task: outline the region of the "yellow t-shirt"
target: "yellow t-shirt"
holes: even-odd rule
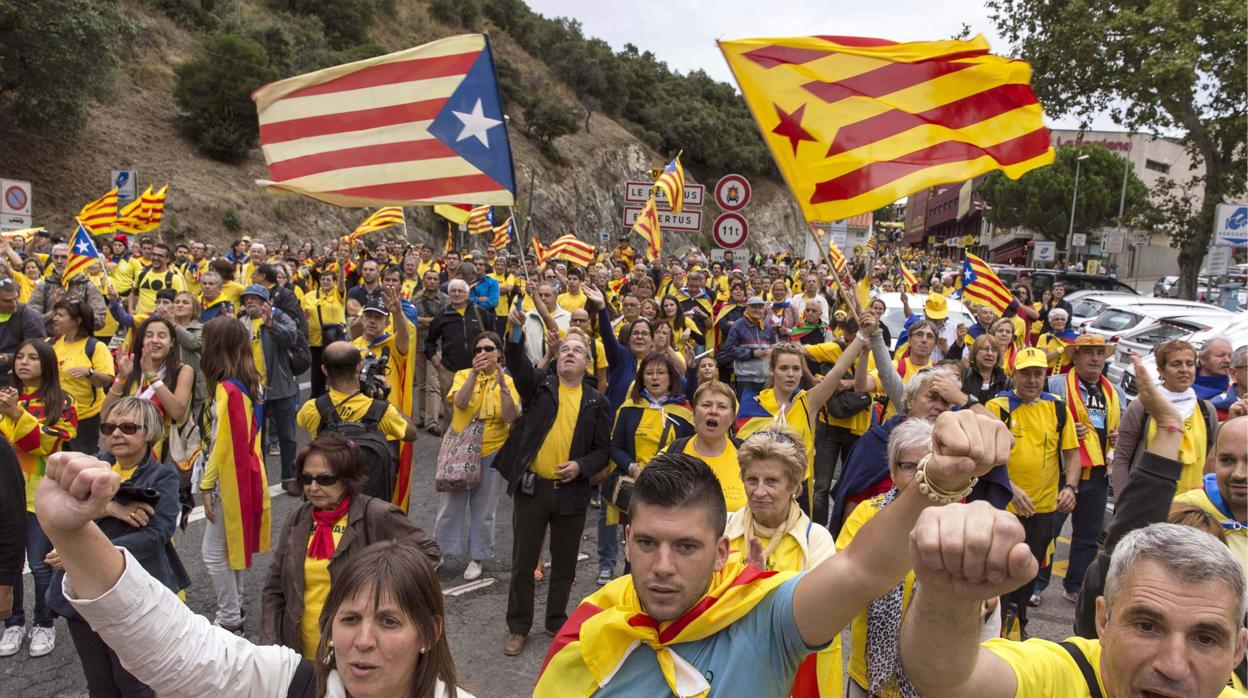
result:
[[[261,328],[263,327],[263,318],[251,318],[251,347],[254,363],[260,378],[260,385],[267,385],[266,365],[264,359]]]
[[[565,292],[560,294],[557,298],[557,304],[566,311],[570,313],[574,311],[585,307],[587,298],[583,293],[573,294]]]
[[[1060,433],[1058,429],[1058,411],[1067,409],[1061,399],[1044,399],[1043,395],[1030,403],[1019,404],[1010,414],[1009,397],[995,397],[987,403],[987,408],[1001,419],[1009,413],[1009,426],[1014,439],[1007,467],[1011,482],[1024,490],[1034,503],[1037,514],[1056,511],[1056,499],[1059,488],[1061,451],[1079,448],[1072,419],[1067,418]],[[1017,513],[1011,504],[1008,510]]]
[[[496,375],[478,374],[467,409],[454,408],[451,426],[457,433],[467,427],[474,415],[482,419],[484,427],[481,455],[485,457],[491,455],[499,450],[511,432],[511,425],[501,418],[501,388]],[[454,379],[446,398],[453,403],[454,397],[467,381],[472,369],[464,369],[455,373]],[[510,375],[502,374],[504,382],[515,404],[519,405],[518,393]],[[563,395],[560,396],[561,403],[561,415]],[[569,447],[571,437],[569,432]]]
[[[851,649],[848,667],[848,673],[852,680],[865,690],[868,686],[866,659],[867,633],[867,610],[864,606],[855,617],[851,626]],[[847,548],[859,530],[880,511],[883,500],[882,496],[872,499],[855,508],[844,524],[836,541],[836,547],[838,552]],[[908,571],[904,580],[902,606],[903,612],[910,602],[915,580],[914,571]],[[882,698],[897,698],[901,695],[895,688],[885,687],[880,694]]]
[[[719,481],[723,490],[728,513],[734,512],[747,505],[747,499],[740,473],[740,466],[735,445],[729,439],[720,455],[713,457],[706,456],[696,450],[696,438],[690,438],[686,444],[683,452],[701,459],[709,465]]]
[[[529,469],[541,477],[547,479],[557,479],[556,467],[569,460],[573,435],[582,400],[582,387],[568,388],[560,382],[559,389],[557,415],[551,428],[542,443]]]
[[[820,410],[820,419],[830,425],[848,429],[852,434],[860,436],[869,428],[872,413],[870,409],[866,409],[848,418],[841,418],[831,417],[826,410]],[[824,343],[806,346],[812,359],[819,363],[834,365],[841,357],[843,350],[840,344],[833,342]],[[874,359],[869,356],[867,369],[870,374],[874,369]],[[844,379],[851,378],[857,365],[856,360],[853,368],[845,374]]]
[[[137,471],[138,465],[129,469],[125,469],[118,463],[114,463],[112,467],[113,472],[119,475],[121,482],[126,482],[131,479],[134,473]]]
[[[1176,494],[1180,494],[1203,487],[1203,476],[1208,444],[1206,423],[1199,405],[1183,423],[1184,430],[1180,444],[1178,460],[1184,464],[1177,483]],[[1150,419],[1146,443],[1151,443],[1155,436],[1157,427],[1156,421]]]
[[[1244,570],[1245,575],[1248,575],[1248,527],[1240,526],[1231,529],[1226,525],[1236,523],[1231,520],[1213,504],[1203,487],[1176,494],[1172,504],[1187,504],[1197,506],[1223,524],[1224,532],[1228,546],[1236,559]]]
[[[220,296],[231,303],[236,309],[241,307],[240,302],[241,295],[245,289],[245,286],[235,281],[228,281],[223,284]]]
[[[329,387],[328,394],[340,418],[344,421],[358,421],[364,417],[372,403],[372,399],[358,392],[349,396]],[[406,432],[407,422],[397,408],[393,404],[389,404],[379,424],[379,429],[388,441],[399,441]],[[317,409],[315,399],[310,399],[301,406],[296,416],[297,426],[306,431],[315,439],[318,434],[321,421],[321,417]]]
[[[65,373],[66,369],[75,368],[91,368],[98,372],[115,375],[114,359],[105,342],[96,340],[92,356],[88,357],[86,353],[87,337],[73,342],[68,342],[61,338],[52,345],[57,357],[61,386],[73,399],[78,412],[79,420],[89,419],[99,414],[104,398],[103,389],[94,386],[87,377],[78,378],[72,377]]]
[[[1035,638],[1022,642],[1000,639],[992,639],[983,643],[983,647],[1003,660],[1013,671],[1017,680],[1016,698],[1048,698],[1052,696],[1062,696],[1068,698],[1080,698],[1092,695],[1080,669],[1066,649],[1051,641]],[[1091,640],[1080,637],[1071,637],[1066,640],[1080,649],[1093,669],[1097,679],[1101,695],[1107,695],[1101,672],[1101,646],[1099,640]],[[1218,694],[1218,698],[1233,698],[1244,695],[1227,686]]]
[[[166,288],[171,288],[178,292],[186,290],[185,282],[181,274],[174,268],[168,267],[165,272],[156,272],[149,269],[136,273],[132,291],[136,290],[140,293],[135,312],[142,313],[151,313],[155,308],[157,292]]]
[[[110,339],[117,333],[118,327],[118,322],[113,316],[111,312],[106,312],[104,321],[102,326],[95,328],[94,333],[96,337],[104,339]],[[110,280],[108,276],[102,273],[92,275],[88,273],[88,277],[100,292],[103,297],[107,300],[109,293],[109,284]]]
[[[300,631],[303,657],[313,661],[321,638],[319,622],[320,616],[331,587],[331,580],[329,572],[329,564],[332,559],[315,559],[305,554],[304,569],[304,607],[300,622]],[[336,549],[347,525],[348,517],[345,515],[334,524],[332,532]],[[315,522],[304,551],[310,546],[312,537],[315,533],[316,527]]]
[[[320,347],[324,345],[322,334],[322,320],[327,324],[345,325],[345,302],[336,288],[326,293],[321,291],[310,292],[304,295],[301,304],[308,319],[308,339],[310,347]]]

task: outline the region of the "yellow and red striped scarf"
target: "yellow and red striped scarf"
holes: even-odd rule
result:
[[[1089,477],[1089,469],[1093,467],[1101,467],[1106,465],[1105,454],[1102,450],[1099,437],[1092,425],[1084,402],[1080,395],[1076,371],[1072,370],[1066,374],[1066,402],[1071,418],[1089,427],[1089,433],[1083,438],[1079,439],[1079,450],[1084,480]],[[1114,433],[1119,428],[1120,412],[1118,396],[1114,388],[1104,376],[1099,376],[1098,381],[1106,401],[1106,433]]]
[[[666,682],[673,694],[682,698],[701,698],[709,694],[710,686],[705,677],[671,650],[669,646],[705,639],[723,630],[746,615],[771,592],[798,572],[765,571],[745,566],[734,555],[722,570],[716,572],[704,597],[681,617],[669,622],[658,622],[642,611],[631,576],[618,578],[585,599],[563,626],[548,650],[534,693],[535,698],[568,698],[591,695],[611,680],[634,649],[644,644],[654,651]]]

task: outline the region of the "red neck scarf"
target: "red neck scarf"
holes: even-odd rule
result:
[[[308,550],[308,557],[320,560],[332,558],[335,551],[335,544],[333,534],[333,525],[346,514],[350,501],[350,496],[346,496],[340,502],[336,508],[330,511],[314,510],[313,515],[315,527]]]

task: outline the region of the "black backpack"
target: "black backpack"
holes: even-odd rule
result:
[[[297,331],[295,339],[288,351],[292,376],[297,377],[310,369],[312,365],[311,353],[306,330],[299,330],[298,320],[292,316]]]
[[[397,468],[397,454],[380,430],[380,423],[390,403],[385,400],[373,399],[370,407],[359,421],[343,421],[329,395],[325,394],[317,398],[315,404],[320,417],[319,434],[336,433],[350,439],[361,452],[366,480],[362,494],[389,502],[395,487]]]

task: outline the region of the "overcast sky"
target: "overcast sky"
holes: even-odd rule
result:
[[[715,79],[735,84],[726,63],[715,44],[715,40],[824,34],[877,37],[900,41],[948,38],[960,32],[963,22],[987,37],[994,53],[1008,55],[1010,49],[997,34],[982,0],[944,0],[938,3],[909,0],[859,0],[855,2],[834,2],[811,0],[633,0],[526,0],[531,8],[547,17],[566,16],[580,20],[586,35],[603,39],[618,51],[629,41],[642,50],[650,50],[671,68],[684,73],[701,68]],[[1049,119],[1052,128],[1078,128],[1077,118]],[[1093,128],[1120,131],[1106,115],[1093,121]]]

